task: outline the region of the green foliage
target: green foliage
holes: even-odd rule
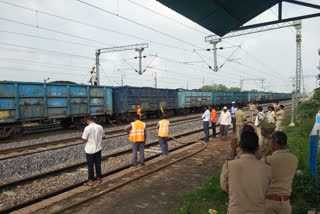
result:
[[[215,174],[217,175],[212,176],[207,180],[204,183],[200,189],[190,193],[181,196],[180,199],[181,207],[180,211],[179,211],[174,214],[207,214],[209,209],[213,209],[217,210],[219,214],[226,214],[227,210],[228,194],[222,191],[220,185],[220,173]]]
[[[320,98],[320,89],[318,89],[318,91],[317,89],[313,95],[312,99],[314,100],[318,100],[319,102]]]
[[[259,91],[255,89],[251,89],[253,90],[250,90],[250,92],[258,93]]]
[[[240,88],[238,87],[231,87],[227,90],[230,92],[240,92]]]
[[[292,189],[291,202],[292,206],[293,214],[307,213],[307,211],[314,209],[320,210],[320,173],[317,179],[313,177],[309,176],[308,171],[309,147],[309,135],[312,129],[315,122],[315,116],[318,110],[318,104],[313,101],[303,103],[298,106],[297,115],[297,121],[295,127],[287,128],[284,130],[287,134],[288,138],[288,150],[293,153],[297,156],[299,162],[298,169],[300,169],[302,174],[296,175],[293,181]],[[290,122],[290,116],[287,119],[283,121],[282,125],[288,125]]]

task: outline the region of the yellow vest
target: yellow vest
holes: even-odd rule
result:
[[[145,123],[139,120],[135,120],[137,121],[131,123],[131,128],[129,136],[129,140],[132,142],[141,142],[145,141],[144,131],[145,129]]]
[[[168,137],[169,133],[169,126],[170,122],[168,120],[164,119],[159,122],[159,127],[158,136],[161,137]]]

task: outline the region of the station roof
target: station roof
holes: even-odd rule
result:
[[[233,30],[235,30],[250,20],[259,15],[265,11],[279,2],[279,0],[156,0],[164,5],[179,13],[189,19],[195,22],[208,30],[222,37],[223,36]]]

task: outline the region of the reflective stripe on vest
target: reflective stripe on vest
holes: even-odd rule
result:
[[[161,120],[159,123],[159,127],[158,136],[161,137],[168,137],[169,131],[169,121],[167,120]]]
[[[141,121],[137,120],[137,121],[131,123],[131,128],[129,136],[129,140],[132,142],[141,142],[145,141],[144,131],[145,129],[145,123]]]

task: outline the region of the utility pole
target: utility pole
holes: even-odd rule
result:
[[[148,48],[148,43],[144,43],[140,44],[131,45],[123,46],[118,46],[107,48],[96,49],[96,54],[95,52],[96,58],[96,70],[97,80],[97,84],[100,85],[100,70],[99,68],[100,64],[100,60],[99,58],[102,53],[116,52],[130,50],[134,50],[139,52],[139,66],[138,70],[135,70],[137,73],[141,75],[142,73],[142,58],[144,58],[142,55],[143,50],[146,48]]]
[[[124,82],[125,74],[121,74],[121,86],[124,86]]]
[[[204,78],[204,77],[203,75],[202,86],[203,88],[204,86],[204,81],[205,83]]]
[[[292,108],[291,119],[291,123],[288,125],[292,127],[295,126],[294,122],[295,118],[294,120],[295,116],[294,118],[295,106],[295,78],[294,77],[290,78],[292,82]]]
[[[188,82],[187,80],[186,88],[188,91]]]
[[[296,93],[295,91],[296,103],[300,97],[301,93],[301,75],[302,67],[301,50],[301,28],[302,28],[301,24],[301,20],[297,20],[299,21],[294,21],[296,32]]]
[[[154,75],[155,87],[156,89],[157,87],[157,73],[155,71]]]

